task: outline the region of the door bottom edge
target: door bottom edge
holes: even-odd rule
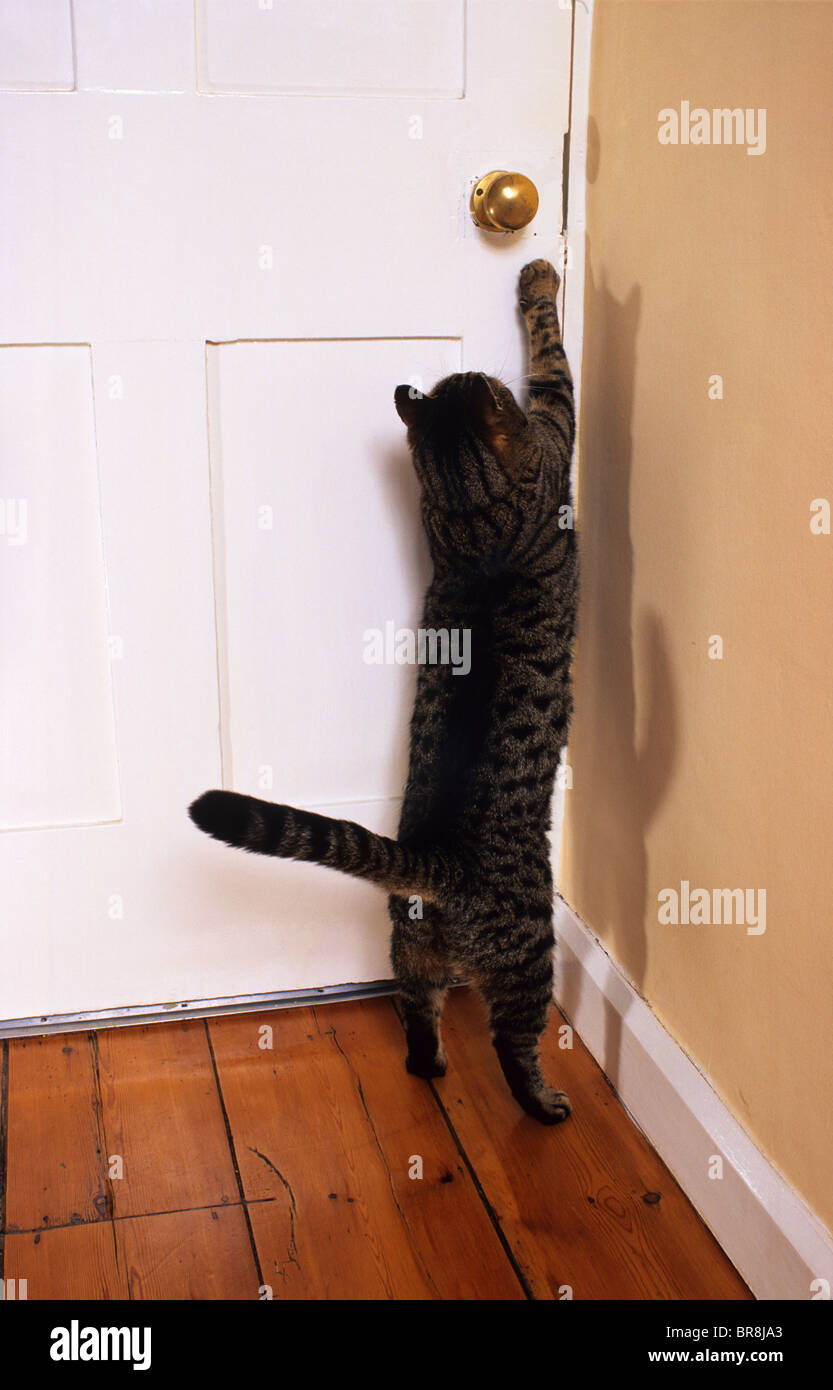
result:
[[[162,1003],[133,1005],[94,1011],[84,1011],[0,1020],[0,1039],[36,1036],[75,1031],[93,1031],[99,1028],[146,1025],[184,1017],[195,1019],[250,1012],[378,997],[398,993],[396,981],[390,979],[325,986],[294,990]]]

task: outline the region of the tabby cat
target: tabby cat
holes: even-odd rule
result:
[[[577,595],[577,557],[571,510],[570,465],[575,430],[572,379],[561,341],[556,302],[559,277],[548,261],[535,260],[520,272],[520,303],[530,334],[530,375],[526,414],[503,383],[476,372],[449,376],[422,398],[403,384],[394,391],[422,491],[422,513],[435,571],[424,602],[423,629],[470,629],[470,671],[463,676],[450,664],[421,664],[411,727],[410,766],[397,840],[375,834],[356,824],[226,791],[207,791],[189,807],[193,822],[215,838],[256,853],[316,862],[375,883],[388,890],[392,930],[391,956],[406,1028],[408,1072],[429,1079],[447,1070],[439,1023],[446,991],[455,976],[475,982],[488,1004],[494,1045],[511,1092],[524,1110],[543,1124],[555,1124],[570,1115],[570,1100],[544,1080],[538,1053],[553,987],[553,890],[548,833],[554,778],[571,711],[570,665]]]

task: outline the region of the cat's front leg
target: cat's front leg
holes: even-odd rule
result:
[[[546,260],[538,259],[524,266],[519,276],[519,303],[527,324],[530,344],[530,365],[527,413],[555,429],[567,456],[571,454],[575,433],[575,425],[572,377],[563,346],[558,316],[557,300],[560,278],[554,267]]]
[[[557,272],[549,261],[538,259],[522,267],[519,277],[519,305],[526,320],[530,341],[530,371],[533,376],[550,368],[553,360],[559,360],[564,357],[557,305],[557,296],[561,281]]]

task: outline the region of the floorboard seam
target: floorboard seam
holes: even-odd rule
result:
[[[175,1215],[243,1208],[276,1201],[272,1196],[267,1198],[247,1199],[240,1201],[220,1201],[192,1207],[176,1209],[165,1209],[143,1212],[131,1212],[107,1218],[56,1223],[34,1228],[9,1228],[2,1234],[15,1236],[33,1234],[39,1235],[52,1231],[102,1225],[106,1220],[115,1223]]]
[[[94,1102],[96,1117],[96,1125],[99,1143],[99,1154],[103,1171],[98,1174],[104,1185],[107,1218],[110,1222],[113,1247],[117,1273],[123,1277],[127,1300],[132,1302],[132,1292],[126,1266],[122,1271],[114,1218],[115,1208],[115,1199],[109,1167],[110,1160],[101,1090],[99,1041],[97,1031],[92,1030],[87,1035],[90,1044],[94,1087]]]
[[[516,1277],[527,1299],[531,1301],[538,1301],[518,1261],[500,1224],[499,1219],[488,1198],[471,1161],[457,1133],[449,1115],[433,1082],[429,1080],[428,1084],[441,1115],[471,1178],[478,1195]],[[391,1004],[404,1030],[404,1023],[395,999],[391,998]]]
[[[208,1018],[204,1025],[210,1055],[230,1153],[232,1161],[240,1198],[249,1235],[250,1244],[258,1280],[259,1289],[265,1285],[259,1255],[248,1210],[248,1202],[246,1198],[239,1167],[234,1140],[225,1103],[211,1037]]]
[[[408,1222],[396,1192],[394,1179],[379,1139],[377,1131],[369,1110],[359,1076],[349,1057],[345,1053],[339,1042],[333,1025],[326,1032],[331,1035],[337,1049],[345,1061],[356,1083],[358,1094],[378,1152],[386,1173],[393,1200],[400,1217],[412,1251],[422,1269],[427,1280],[438,1300],[442,1298]]]

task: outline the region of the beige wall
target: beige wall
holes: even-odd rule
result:
[[[833,1226],[833,536],[810,532],[811,501],[833,494],[833,4],[596,0],[591,75],[587,262],[578,505],[583,581],[570,761],[573,773],[562,842],[560,890],[634,980],[661,1020],[706,1073],[755,1141],[824,1221]],[[684,101],[695,107],[766,108],[766,151],[749,156],[744,146],[660,145],[657,114]],[[743,925],[662,925],[657,893],[684,880],[693,888],[766,888],[766,931],[750,936]],[[724,399],[708,399],[710,375],[722,374]],[[709,659],[711,636],[723,637],[723,660]]]

